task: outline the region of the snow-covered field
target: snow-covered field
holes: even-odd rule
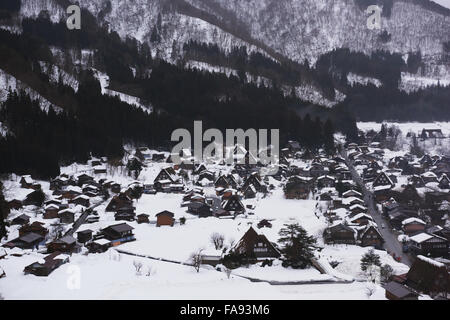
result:
[[[8,275],[0,281],[0,292],[5,299],[369,299],[384,299],[384,290],[378,285],[367,284],[360,270],[360,259],[367,249],[354,246],[335,247],[323,244],[322,234],[327,225],[325,218],[316,209],[320,207],[316,200],[286,200],[278,181],[271,179],[276,189],[264,198],[260,195],[255,199],[243,200],[244,205],[255,205],[250,214],[239,216],[235,219],[199,218],[187,213],[185,207],[181,207],[183,195],[159,193],[154,195],[144,194],[139,200],[135,200],[136,214],[146,213],[150,215],[150,224],[126,223],[132,226],[136,241],[126,243],[101,254],[73,254],[70,258],[70,263],[61,266],[47,277],[39,277],[23,274],[24,267],[43,258],[45,254],[28,251],[21,257],[10,256],[0,261],[0,266]],[[285,268],[276,259],[272,267],[256,265],[234,269],[229,279],[225,273],[205,265],[198,274],[191,266],[181,264],[188,262],[191,254],[201,248],[205,254],[221,255],[220,251],[216,250],[210,240],[211,235],[216,232],[224,235],[226,248],[238,241],[251,226],[259,233],[263,234],[272,242],[278,242],[280,228],[289,223],[299,223],[310,234],[318,238],[318,243],[323,249],[317,258],[325,265],[333,261],[340,262],[336,269],[328,268],[327,274],[322,274],[315,268],[300,270]],[[96,208],[100,218],[99,222],[82,225],[78,231],[89,229],[96,231],[116,223],[113,212],[105,212],[106,202]],[[5,184],[5,195],[8,200],[15,198],[23,199],[31,190],[19,188],[19,177],[12,176]],[[107,166],[108,173],[95,176],[114,180],[124,187],[135,181],[126,171]],[[151,183],[162,168],[166,167],[168,163],[148,163],[137,179],[140,183]],[[155,227],[155,214],[166,209],[174,213],[177,221],[173,227]],[[60,169],[68,174],[93,173],[89,164],[74,164]],[[30,215],[32,221],[41,221],[49,228],[54,220],[43,220],[40,215],[35,214],[31,207],[12,212],[14,216],[24,213]],[[385,251],[379,251],[382,262],[392,264],[396,273],[403,273],[407,267],[394,261]],[[322,284],[270,285],[270,281],[283,282],[330,281]],[[272,227],[259,229],[257,225],[262,218],[272,222]],[[51,193],[48,182],[38,181],[49,198]],[[7,241],[17,236],[17,227],[11,227]],[[133,261],[142,262],[141,274],[136,274]],[[204,187],[205,195],[214,194],[214,187]],[[180,217],[187,218],[184,226],[177,223]],[[228,167],[215,167],[214,170],[226,172]],[[251,282],[248,278],[261,280],[264,282]],[[163,261],[158,259],[180,262],[180,264]],[[75,284],[79,274],[79,289]],[[349,283],[339,283],[342,279]],[[81,210],[76,209],[78,217]],[[132,254],[142,255],[137,257]]]
[[[401,130],[403,134],[407,134],[408,132],[412,132],[417,134],[423,130],[421,129],[441,129],[443,134],[447,136],[450,135],[450,122],[403,122],[405,123],[397,122],[384,122],[389,125],[393,125],[397,126]],[[378,131],[381,129],[382,123],[378,122],[358,122],[357,125],[360,130],[364,131],[368,131],[372,129]]]
[[[406,137],[410,133],[414,133],[418,138],[423,129],[440,129],[444,137],[443,139],[435,139],[433,138],[424,140],[419,138],[417,142],[418,144],[423,150],[432,155],[450,155],[450,122],[429,122],[425,123],[419,122],[407,122],[403,123],[395,122],[385,122],[389,127],[392,126],[398,127],[401,131],[401,135],[398,139],[396,149],[397,150],[409,151],[411,143],[411,138]],[[371,122],[358,122],[357,125],[360,130],[365,131],[374,130],[379,132],[383,123]],[[395,151],[387,150],[389,157],[400,155]]]
[[[443,78],[435,77],[433,78],[420,76],[404,72],[401,72],[401,81],[399,85],[399,89],[408,92],[412,92],[424,88],[431,86],[435,86],[439,85],[445,87],[450,85],[450,78]]]
[[[2,267],[8,276],[0,281],[0,291],[5,299],[151,299],[162,300],[185,299],[296,299],[368,299],[367,290],[368,284],[363,282],[356,282],[348,284],[326,284],[273,286],[267,283],[255,283],[233,275],[228,279],[224,273],[209,269],[203,269],[197,274],[192,267],[128,256],[123,254],[117,255],[110,251],[102,254],[78,255],[72,256],[70,263],[62,266],[56,270],[48,277],[44,278],[31,275],[24,276],[22,271],[25,266],[37,260],[37,254],[31,254],[22,258],[12,257],[2,261]],[[375,291],[370,299],[384,299],[384,291],[380,286],[375,286]],[[141,275],[137,275],[133,264],[135,260],[143,263],[143,270]],[[150,276],[146,276],[150,267]]]

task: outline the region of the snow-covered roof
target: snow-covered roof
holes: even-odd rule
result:
[[[361,199],[360,198],[351,196],[351,197],[344,198],[342,199],[342,203],[345,205],[349,204],[354,201],[356,201],[360,203],[364,203],[365,202]]]
[[[34,182],[30,175],[26,175],[22,176],[22,177],[27,184],[32,184]]]
[[[67,187],[66,190],[67,191],[71,191],[75,192],[82,193],[82,189],[80,187],[76,186],[71,186],[71,185]]]
[[[405,225],[411,223],[417,223],[425,225],[426,223],[422,220],[418,218],[412,217],[413,218],[409,218],[402,221],[402,225]]]
[[[417,258],[423,261],[433,265],[437,267],[445,267],[445,265],[444,264],[434,260],[421,255],[418,255]]]
[[[437,178],[436,174],[430,171],[423,173],[422,176],[427,177],[433,178]]]
[[[425,233],[421,233],[414,236],[410,237],[410,241],[411,240],[417,243],[421,243],[430,239],[434,237],[435,236]]]
[[[362,209],[367,210],[367,208],[359,204],[355,204],[351,206],[350,205],[350,210],[352,210],[358,208]]]
[[[89,200],[90,198],[87,196],[83,194],[84,195],[80,195],[74,198],[74,200],[81,199]]]
[[[105,245],[110,243],[110,241],[106,239],[99,239],[92,242],[100,245]]]
[[[348,195],[353,194],[357,195],[362,196],[361,193],[355,190],[349,190],[345,192],[344,191],[343,196],[347,196]]]
[[[392,185],[382,185],[374,187],[374,191],[378,191],[390,189],[392,188]]]

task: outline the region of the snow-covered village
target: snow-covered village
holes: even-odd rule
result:
[[[336,154],[312,153],[301,149],[297,141],[291,141],[282,149],[277,172],[274,176],[260,176],[262,165],[228,165],[220,163],[173,165],[170,153],[143,148],[129,149],[120,163],[112,163],[106,158],[92,158],[85,164],[77,163],[61,168],[61,175],[49,181],[36,180],[30,175],[13,175],[2,181],[4,197],[10,211],[6,224],[7,236],[1,240],[0,257],[1,275],[0,290],[4,299],[205,299],[209,298],[266,299],[446,299],[448,294],[448,282],[444,281],[449,269],[450,203],[450,159],[437,151],[448,150],[450,125],[442,123],[442,130],[431,124],[418,132],[413,131],[420,124],[411,124],[408,132],[400,130],[398,125],[362,123],[360,133],[363,144],[341,143]],[[181,150],[184,158],[192,157],[191,150]]]

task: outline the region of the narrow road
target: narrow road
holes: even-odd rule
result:
[[[108,200],[104,201],[101,201],[91,206],[85,210],[82,214],[73,224],[71,228],[65,233],[65,237],[67,235],[73,236],[73,235],[78,229],[82,224],[84,224],[88,216],[92,213],[95,208],[107,201]]]
[[[401,262],[411,267],[412,261],[411,257],[407,254],[403,252],[402,248],[402,244],[398,240],[398,235],[390,227],[390,225],[378,210],[373,194],[370,190],[368,190],[360,175],[358,173],[352,163],[348,158],[346,152],[343,150],[341,154],[345,160],[353,179],[358,186],[360,186],[363,193],[364,201],[366,205],[368,210],[368,214],[370,214],[374,221],[378,226],[378,230],[379,230],[384,240],[385,241],[383,245],[384,249],[391,253],[394,253],[396,257],[401,257]]]

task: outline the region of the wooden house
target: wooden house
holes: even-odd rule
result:
[[[133,205],[133,202],[130,197],[128,197],[125,193],[121,193],[121,194],[114,196],[109,203],[106,208],[105,211],[109,212],[113,212],[116,211],[121,208],[125,207],[129,207]]]
[[[377,187],[384,186],[390,186],[390,188],[394,187],[395,185],[385,172],[381,172],[374,181],[372,185],[375,191]]]
[[[75,238],[69,235],[60,238],[53,241],[48,244],[47,245],[48,252],[57,252],[70,253],[77,252],[78,250],[76,240]]]
[[[17,199],[13,199],[8,202],[8,208],[11,210],[18,210],[22,208],[23,206],[23,205],[22,201],[21,201]]]
[[[378,229],[372,224],[368,224],[365,228],[360,230],[358,234],[358,239],[362,247],[370,246],[374,247],[378,249],[382,249],[382,247],[384,240]]]
[[[415,235],[409,238],[409,250],[418,255],[423,255],[435,257],[448,256],[448,240],[442,237],[432,234],[424,233],[424,232]]]
[[[94,253],[101,253],[105,252],[111,247],[112,243],[110,240],[104,238],[100,238],[100,239],[93,240],[93,241],[89,243],[88,248],[89,246],[89,252]]]
[[[446,297],[450,290],[450,277],[447,269],[444,264],[418,254],[406,277],[406,284],[410,287],[416,290],[435,297],[440,295]]]
[[[272,225],[268,220],[264,219],[263,219],[259,222],[258,222],[257,226],[259,229],[264,228],[272,228]]]
[[[73,210],[69,209],[65,209],[60,211],[59,211],[58,215],[61,223],[65,224],[69,224],[74,222],[75,218],[75,213]]]
[[[18,216],[11,220],[10,225],[23,225],[21,226],[28,224],[30,220],[30,218],[29,216],[25,214],[22,214]]]
[[[58,213],[60,209],[58,205],[54,204],[50,204],[46,206],[45,209],[43,216],[44,219],[53,219],[58,218]]]
[[[412,217],[414,218],[409,218],[402,221],[402,228],[405,233],[405,234],[410,235],[420,233],[424,231],[426,226],[426,223],[420,219],[416,218]]]
[[[315,163],[314,165],[313,163],[309,169],[309,176],[315,178],[317,178],[321,176],[327,175],[327,174],[329,171],[330,170],[323,165],[319,163]]]
[[[22,235],[19,235],[19,237],[13,240],[12,240],[4,245],[6,247],[13,248],[17,247],[23,249],[38,249],[41,244],[45,243],[45,237],[37,233],[29,232]]]
[[[150,223],[149,219],[149,215],[147,214],[139,214],[137,217],[137,222],[138,224],[147,223],[147,224]]]
[[[434,172],[428,171],[424,173],[421,176],[425,184],[432,182],[434,183],[438,183],[439,181],[437,176]]]
[[[226,200],[223,201],[222,204],[221,203],[223,209],[227,211],[237,213],[241,213],[245,212],[245,208],[240,199],[238,195],[234,194]]]
[[[66,199],[71,200],[78,196],[82,194],[82,190],[80,187],[74,186],[68,186],[66,189],[61,192],[61,194],[62,198]]]
[[[94,174],[105,174],[107,173],[107,169],[106,166],[102,165],[97,165],[93,167]]]
[[[178,183],[181,179],[176,173],[174,169],[170,167],[168,167],[163,169],[162,169],[154,180],[154,184],[157,182],[163,181],[167,181],[167,180],[171,183],[169,184]]]
[[[280,257],[280,253],[276,247],[263,235],[257,233],[251,226],[249,229],[239,241],[232,250],[240,254],[244,254],[248,257],[256,258],[257,259],[276,258]]]
[[[157,220],[156,226],[158,227],[163,226],[171,226],[173,227],[175,222],[174,215],[175,214],[171,212],[166,210],[156,214]]]
[[[360,213],[351,218],[350,219],[349,221],[351,224],[366,225],[372,222],[373,222],[373,218],[369,215],[362,213]]]
[[[411,184],[407,184],[396,198],[401,203],[406,204],[409,206],[418,207],[423,201],[424,200],[420,197],[418,192],[415,186]]]
[[[72,199],[70,202],[74,204],[79,205],[86,207],[89,207],[90,205],[90,198],[86,195],[82,194]]]
[[[258,173],[251,173],[246,179],[242,187],[242,189],[244,189],[249,186],[252,185],[257,192],[264,192],[263,183]]]
[[[47,276],[56,269],[63,264],[69,262],[69,256],[65,255],[60,252],[55,252],[43,258],[43,262],[36,262],[29,265],[24,268],[24,274],[32,274],[36,276]]]
[[[125,223],[119,223],[121,224],[112,225],[102,229],[102,233],[107,240],[112,241],[112,245],[121,243],[135,240],[134,236],[132,231],[134,228]]]
[[[83,173],[81,174],[80,174],[76,177],[78,186],[81,186],[85,184],[90,184],[88,183],[94,182],[94,178],[87,174]]]
[[[359,192],[355,190],[352,189],[347,191],[342,194],[343,198],[347,198],[352,197],[362,198],[362,194]]]
[[[365,206],[358,204],[354,204],[349,207],[350,213],[353,216],[360,214],[365,213],[367,212],[367,208]]]
[[[443,174],[440,179],[438,185],[440,189],[449,189],[450,187],[450,180],[447,175],[448,174]]]
[[[48,229],[45,228],[43,223],[36,221],[30,224],[27,224],[23,226],[19,229],[19,236],[22,236],[29,233],[35,233],[40,235],[43,237],[45,237],[48,233]]]
[[[23,201],[23,205],[27,206],[31,205],[39,207],[42,205],[44,198],[45,200],[45,196],[43,193],[40,189],[36,190],[31,192],[32,193],[27,194],[24,200]]]
[[[92,239],[93,231],[89,229],[88,229],[81,231],[77,232],[77,241],[80,243],[84,243],[88,242]]]
[[[312,178],[303,177],[299,176],[293,176],[289,178],[289,179],[284,188],[284,194],[287,199],[307,199],[314,187],[314,183]]]
[[[326,243],[331,244],[347,244],[352,245],[356,244],[357,233],[354,229],[342,223],[340,223],[329,227],[325,229],[323,236]]]
[[[69,184],[69,178],[60,176],[55,178],[50,181],[50,190],[60,190]]]
[[[133,206],[127,206],[125,207],[121,207],[117,209],[115,214],[114,215],[116,221],[122,220],[129,221],[134,221],[136,216],[135,209],[135,207]]]
[[[116,194],[120,193],[121,189],[121,185],[118,183],[112,183],[110,187],[111,192],[116,193]]]
[[[255,187],[251,184],[242,189],[242,193],[245,199],[250,199],[255,198],[257,194],[257,189],[256,191]]]
[[[37,190],[41,189],[41,188],[40,184],[35,183],[33,179],[32,179],[30,175],[24,175],[26,176],[22,176],[20,182],[19,182],[22,188]]]
[[[331,188],[335,186],[335,178],[331,177],[332,176],[324,175],[326,176],[321,176],[317,178],[317,184],[319,188]]]
[[[197,215],[200,217],[207,217],[212,215],[212,211],[210,206],[207,204],[203,202],[192,202],[188,204],[188,208],[187,212],[191,213],[192,214]]]
[[[412,289],[403,284],[393,281],[389,281],[385,286],[385,297],[389,300],[418,300],[418,298],[419,294],[417,293]]]

